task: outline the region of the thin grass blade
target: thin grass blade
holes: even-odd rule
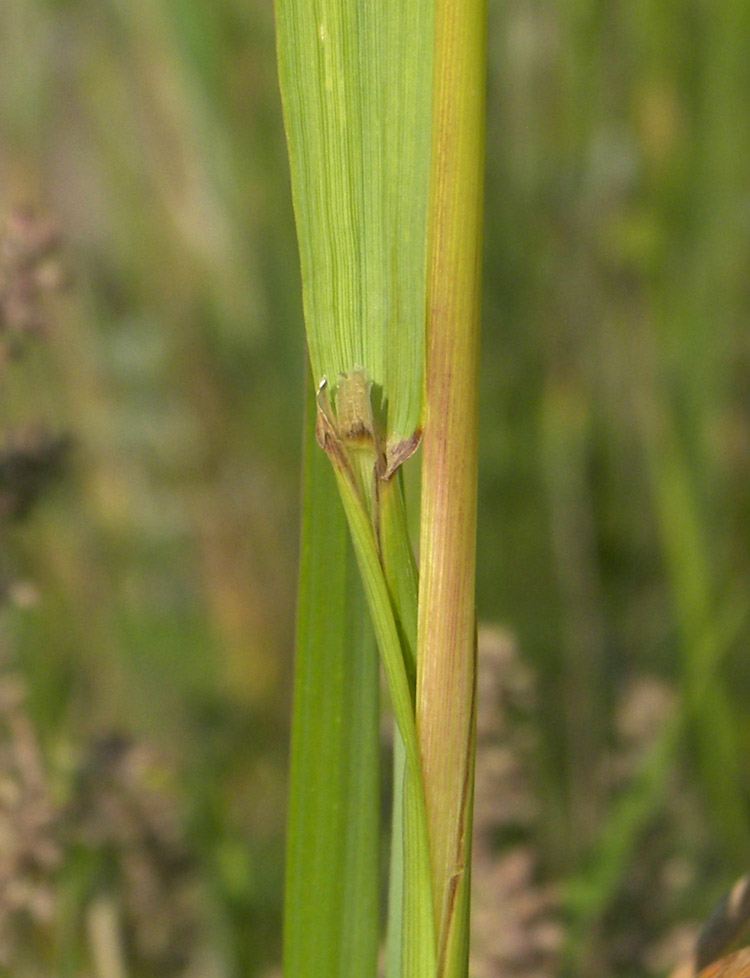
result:
[[[416,667],[418,573],[408,529],[402,473],[398,472],[393,479],[382,485],[380,496],[380,540],[381,560],[400,636],[408,682],[413,696],[415,691]],[[406,883],[406,869],[404,847],[404,795],[406,776],[406,753],[400,732],[397,726],[394,731],[393,770],[393,796],[388,915],[386,978],[400,978],[402,971],[403,932],[404,912],[410,913],[410,897]]]

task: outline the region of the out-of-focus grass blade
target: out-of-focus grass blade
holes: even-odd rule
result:
[[[615,802],[601,828],[589,862],[580,875],[568,884],[566,897],[567,911],[570,918],[566,954],[567,972],[576,973],[586,949],[586,939],[594,923],[605,915],[634,858],[638,844],[650,821],[659,811],[670,785],[669,775],[685,737],[690,715],[682,703],[673,716],[669,718],[659,736],[643,760],[626,792]],[[728,601],[714,626],[704,637],[703,642],[710,650],[712,671],[720,668],[723,659],[736,643],[747,616],[747,604],[743,596]]]
[[[566,895],[566,908],[570,918],[566,951],[566,973],[575,974],[580,970],[581,958],[585,951],[587,936],[594,922],[606,912],[626,873],[638,843],[650,819],[658,808],[669,785],[668,774],[673,764],[682,731],[682,717],[678,714],[668,721],[659,738],[643,761],[625,795],[617,801],[603,826],[586,870],[568,884]]]
[[[279,67],[301,261],[306,325],[314,377],[335,382],[339,374],[360,366],[366,370],[386,403],[388,443],[411,439],[421,422],[424,362],[425,265],[430,153],[433,43],[433,0],[276,0]]]
[[[726,693],[723,677],[718,667],[722,649],[713,623],[717,616],[716,588],[711,569],[710,549],[706,540],[693,478],[674,429],[664,420],[660,426],[653,425],[650,456],[655,502],[666,566],[673,595],[683,666],[684,707],[696,747],[697,760],[704,790],[720,822],[728,859],[746,863],[750,855],[750,838],[742,782],[742,746],[739,740],[731,701]]]
[[[294,704],[292,735],[285,911],[284,968],[285,978],[375,978],[378,942],[379,756],[379,673],[374,638],[330,462],[314,441],[314,406],[308,406]]]

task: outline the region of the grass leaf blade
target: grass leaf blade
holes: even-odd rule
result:
[[[331,382],[358,365],[365,368],[386,402],[388,441],[410,440],[421,423],[423,385],[426,236],[430,155],[433,36],[433,0],[294,0],[276,0],[279,70],[290,162],[304,292],[305,321],[315,382],[327,377]]]
[[[379,675],[377,654],[362,589],[330,463],[314,441],[314,407],[308,407],[294,705],[292,737],[285,910],[284,973],[288,978],[375,978],[378,943],[379,747]]]

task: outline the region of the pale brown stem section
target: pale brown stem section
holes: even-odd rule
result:
[[[700,933],[696,944],[696,948],[691,961],[685,963],[672,972],[671,978],[692,978],[713,963],[745,934],[750,927],[750,875],[745,875],[735,883],[731,890],[718,906]]]
[[[750,973],[750,949],[745,948],[728,957],[722,959],[713,964],[699,974],[699,978],[746,978]]]
[[[475,579],[481,233],[483,186],[485,76],[485,6],[483,0],[437,0],[433,148],[430,221],[426,393],[426,413],[423,440],[422,504],[417,683],[417,724],[423,765],[436,917],[441,946],[451,922],[457,893],[470,857],[470,794],[472,785],[475,671]]]

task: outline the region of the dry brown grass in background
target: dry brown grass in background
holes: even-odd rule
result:
[[[23,940],[37,939],[54,925],[58,905],[57,876],[63,861],[63,849],[57,831],[57,814],[36,735],[26,709],[23,683],[17,676],[7,672],[0,676],[0,966],[11,969],[17,966]]]
[[[563,967],[566,940],[564,888],[542,863],[541,802],[535,781],[538,724],[534,671],[520,656],[512,636],[498,629],[484,629],[479,636],[478,736],[476,786],[472,974],[477,978],[557,978]],[[697,798],[679,771],[674,771],[662,811],[655,814],[627,874],[608,911],[596,922],[585,973],[609,976],[627,973],[663,975],[692,954],[699,929],[697,922],[683,919],[682,910],[691,891],[700,886],[700,865],[709,855],[710,839]],[[622,686],[616,703],[610,747],[599,760],[598,777],[611,800],[627,789],[644,758],[661,734],[676,705],[676,694],[665,682],[650,676],[636,676]]]
[[[73,749],[80,759],[76,772],[56,791],[27,705],[24,682],[12,669],[12,648],[0,648],[0,968],[8,968],[15,977],[34,975],[55,962],[55,948],[62,917],[76,921],[81,959],[90,961],[95,973],[112,975],[133,969],[139,974],[166,976],[186,974],[203,943],[202,907],[195,869],[184,838],[176,777],[151,746],[112,734]],[[65,280],[59,256],[60,237],[56,224],[20,210],[11,215],[0,241],[0,368],[7,373],[26,352],[28,340],[43,338],[50,328],[46,298],[61,288]],[[21,429],[3,430],[0,452],[0,535],[10,522],[26,518],[36,500],[60,470],[68,439],[46,433],[32,422]],[[18,584],[10,567],[0,599],[21,600],[31,587]],[[78,878],[73,891],[60,881]],[[83,873],[74,867],[77,861],[89,867]]]
[[[203,950],[205,903],[182,828],[175,773],[151,746],[114,735],[104,738],[84,751],[66,804],[54,801],[51,779],[26,707],[23,681],[8,671],[0,675],[0,967],[9,968],[15,976],[34,975],[53,947],[61,913],[79,919],[80,940],[93,960],[113,958],[122,962],[128,972],[165,977],[187,974]],[[89,870],[81,879],[80,906],[64,906],[60,880],[84,853]],[[107,928],[99,927],[105,910],[113,925]],[[109,947],[96,946],[103,940]]]
[[[479,639],[479,652],[473,885],[474,889],[471,973],[477,978],[552,978],[558,973],[564,934],[560,918],[560,892],[553,884],[539,880],[539,840],[535,836],[540,811],[531,775],[535,742],[533,716],[535,705],[534,675],[520,659],[513,639],[502,630],[481,629]]]

